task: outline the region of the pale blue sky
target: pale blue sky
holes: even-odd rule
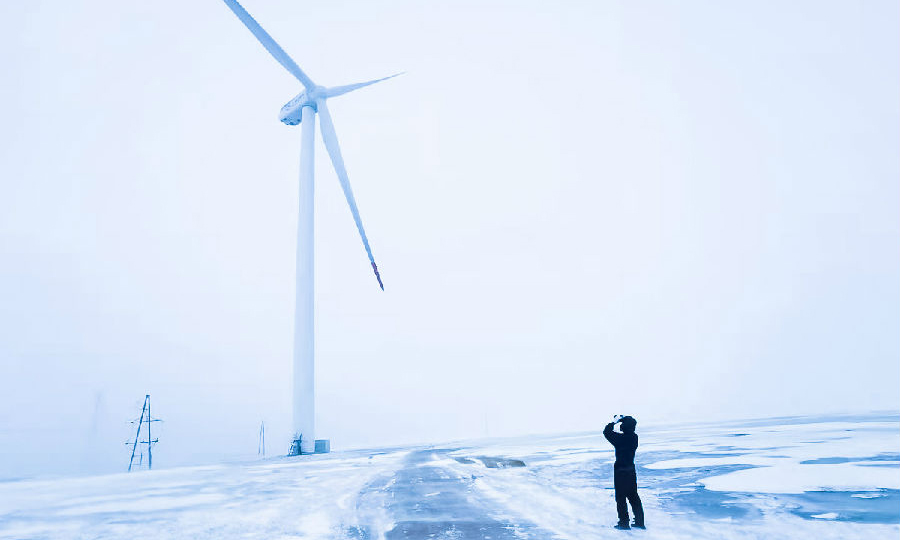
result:
[[[435,5],[413,1],[316,3],[245,0],[244,5],[318,84],[344,84],[407,70],[406,75],[329,102],[348,170],[387,292],[379,291],[321,142],[317,154],[318,432],[336,448],[510,434],[599,429],[612,413],[632,413],[642,422],[890,409],[900,407],[900,258],[900,14],[897,2],[560,2],[482,1]],[[127,462],[123,442],[147,392],[164,422],[155,461],[162,466],[254,454],[258,424],[266,420],[271,453],[287,451],[299,130],[278,123],[278,111],[301,87],[261,47],[222,2],[211,2],[6,2],[0,8],[0,46],[5,74],[0,90],[0,299],[0,475],[121,469]]]

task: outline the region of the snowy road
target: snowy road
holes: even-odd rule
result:
[[[636,536],[649,539],[796,538],[897,538],[900,528],[900,420],[896,414],[862,417],[791,419],[639,430],[642,442],[636,461],[649,530],[622,532],[609,528],[616,521],[611,485],[612,451],[599,433],[473,442],[442,446],[344,452],[327,455],[79,478],[0,482],[0,539],[123,539],[150,535],[160,538],[183,538],[516,539],[597,539]]]
[[[388,473],[365,487],[358,500],[358,508],[361,515],[384,510],[391,518],[388,530],[375,527],[358,531],[361,538],[382,537],[389,539],[450,538],[490,538],[494,539],[543,538],[551,536],[536,530],[535,526],[524,521],[498,517],[502,507],[476,489],[476,475],[453,465],[458,463],[447,455],[451,452],[446,449],[428,449],[411,452],[398,470]]]

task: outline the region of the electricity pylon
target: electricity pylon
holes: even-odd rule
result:
[[[161,421],[150,417],[150,396],[148,393],[145,398],[140,418],[137,424],[137,429],[135,438],[133,442],[125,442],[132,445],[132,450],[131,457],[128,468],[129,473],[132,470],[133,462],[138,444],[147,444],[148,464],[148,469],[152,469],[152,445],[158,441],[158,439],[153,439],[151,433],[151,423]],[[147,425],[147,440],[142,441],[140,439],[141,428],[145,422]]]

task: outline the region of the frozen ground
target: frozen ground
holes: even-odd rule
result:
[[[894,414],[854,417],[788,418],[726,424],[680,426],[663,429],[639,429],[641,441],[637,459],[640,488],[646,511],[648,530],[623,532],[611,529],[615,516],[611,476],[612,451],[600,433],[513,439],[275,459],[239,465],[220,465],[57,480],[23,480],[0,483],[0,539],[100,539],[150,537],[169,539],[407,538],[578,539],[633,537],[652,539],[813,538],[818,539],[897,538],[900,531],[900,416]]]

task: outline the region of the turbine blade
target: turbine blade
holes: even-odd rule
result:
[[[314,88],[315,84],[301,69],[293,60],[236,0],[223,0],[226,4],[253,34],[258,40],[275,59],[301,82],[308,91]]]
[[[402,72],[385,77],[364,82],[347,85],[331,87],[326,89],[325,94],[327,98],[336,97],[361,88],[405,74]]]
[[[361,237],[363,244],[380,287],[385,290],[368,241],[359,213],[342,157],[333,123],[324,98],[318,98],[316,102],[320,120],[320,126],[323,140],[334,167],[357,228]]]

